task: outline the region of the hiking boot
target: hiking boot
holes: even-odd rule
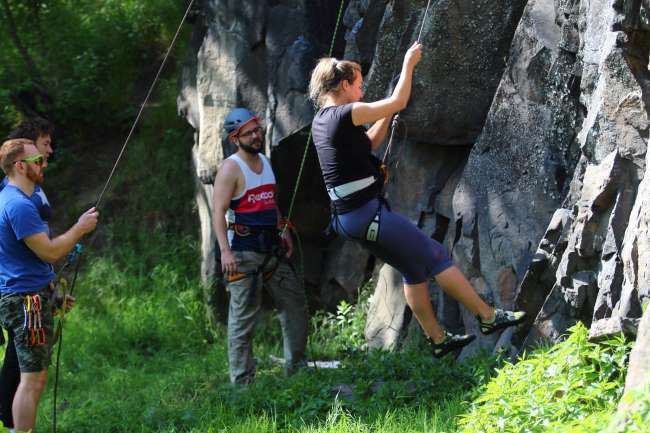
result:
[[[504,328],[522,323],[526,317],[526,313],[522,311],[510,311],[499,309],[495,309],[495,316],[493,321],[489,323],[484,321],[478,316],[477,316],[482,334],[488,335]]]
[[[444,331],[445,337],[441,343],[437,344],[430,338],[430,342],[432,349],[433,356],[437,358],[441,358],[448,353],[457,349],[465,346],[471,342],[476,338],[474,335],[457,335]]]

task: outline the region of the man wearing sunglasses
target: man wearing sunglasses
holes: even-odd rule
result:
[[[52,135],[54,131],[54,126],[48,121],[42,118],[35,117],[21,122],[9,135],[6,139],[27,139],[33,141],[37,149],[44,157],[43,168],[47,167],[49,158],[53,154],[52,141]],[[41,187],[37,183],[34,193],[31,198],[44,221],[48,222],[51,217],[52,212],[51,207],[47,198]],[[6,186],[9,178],[5,177],[0,183],[0,192]]]
[[[11,407],[16,431],[30,431],[34,428],[38,403],[47,380],[47,371],[50,361],[53,338],[53,321],[54,299],[51,285],[54,275],[51,264],[65,256],[83,236],[96,228],[98,212],[93,208],[82,214],[77,223],[64,234],[50,239],[48,226],[41,217],[31,198],[37,185],[42,184],[44,179],[43,168],[46,159],[38,150],[33,141],[22,139],[7,140],[0,148],[0,167],[8,178],[8,183],[0,193],[0,326],[11,331],[20,369],[20,382]]]
[[[237,152],[225,160],[219,169],[214,182],[213,199],[213,222],[219,245],[222,270],[228,283],[227,288],[230,293],[230,301],[228,317],[228,342],[230,377],[232,384],[248,384],[254,380],[255,372],[252,344],[255,324],[261,310],[263,284],[269,289],[278,312],[284,340],[285,374],[289,374],[306,364],[305,355],[307,320],[306,296],[287,260],[292,254],[293,246],[289,230],[279,234],[280,215],[275,199],[276,185],[270,162],[264,154],[264,132],[256,116],[245,108],[236,108],[225,117],[224,126],[230,140],[237,148]]]
[[[13,399],[20,381],[20,371],[13,341],[13,331],[8,330],[5,354],[0,375],[0,420],[6,428],[13,428],[12,405]],[[47,167],[49,157],[53,154],[52,141],[52,136],[54,132],[54,125],[43,118],[35,117],[23,121],[9,134],[8,139],[14,139],[21,138],[33,141],[39,151],[44,157],[43,168]],[[36,207],[39,214],[45,223],[49,223],[52,213],[51,207],[46,195],[40,185],[36,185],[34,192],[30,198]],[[8,178],[4,177],[0,183],[0,192],[8,183]]]

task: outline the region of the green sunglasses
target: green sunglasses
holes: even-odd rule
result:
[[[43,164],[44,160],[44,156],[40,154],[39,154],[28,157],[27,157],[23,159],[14,161],[14,163],[18,162],[33,163],[40,166]]]

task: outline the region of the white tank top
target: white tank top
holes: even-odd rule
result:
[[[242,193],[232,198],[233,201],[240,199],[249,191],[262,186],[271,184],[275,185],[276,181],[270,162],[266,156],[262,154],[258,154],[263,163],[263,168],[262,173],[258,174],[251,169],[246,162],[241,159],[236,153],[227,158],[236,162],[244,175],[245,179],[245,187]]]
[[[247,226],[268,227],[277,227],[277,208],[275,199],[276,187],[276,180],[269,160],[265,155],[259,154],[263,164],[262,173],[255,173],[236,153],[227,158],[237,163],[245,178],[245,187],[243,192],[232,198],[226,217],[228,224],[239,224]],[[252,249],[254,245],[246,245],[247,239],[240,239],[236,242],[239,249]],[[229,243],[233,246],[234,236],[233,230],[228,230]]]

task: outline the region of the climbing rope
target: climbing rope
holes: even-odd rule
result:
[[[54,333],[54,341],[58,340],[58,344],[55,365],[55,377],[53,391],[53,414],[52,419],[53,433],[56,433],[57,417],[57,412],[56,408],[57,404],[58,388],[60,368],[60,361],[63,339],[63,328],[67,307],[67,297],[73,295],[76,282],[81,261],[81,257],[82,249],[81,244],[76,244],[74,250],[69,254],[66,262],[58,272],[59,276],[55,281],[58,280],[63,287],[63,305],[60,312],[60,317],[57,323],[57,327]],[[73,262],[75,264],[72,282],[68,292],[67,282],[63,279],[61,275],[64,269]]]
[[[312,132],[310,127],[306,143],[304,149],[303,154],[295,184],[289,208],[285,222],[281,224],[281,236],[283,236],[288,228],[292,217],[296,199],[309,150],[309,145],[312,138]],[[340,0],[336,22],[331,41],[328,53],[328,57],[332,57],[334,49],[337,34],[339,29],[344,7],[344,0]],[[300,268],[299,277],[302,285],[304,283],[304,259],[301,239],[298,231],[294,228],[292,231],[296,237],[297,247],[299,255]]]
[[[297,278],[303,290],[305,290],[304,283],[304,256],[301,238],[299,232],[291,225],[291,220],[297,195],[304,170],[309,150],[309,145],[312,138],[312,132],[310,127],[303,154],[295,184],[288,212],[284,222],[281,223],[281,238],[290,227],[295,237],[299,260]],[[344,7],[344,0],[340,0],[337,17],[328,53],[328,57],[332,57],[336,39],[340,25]],[[310,346],[309,351],[313,353]],[[314,367],[317,368],[315,362]]]
[[[144,100],[135,119],[112,169],[106,182],[98,198],[94,207],[99,208],[103,196],[106,191],[115,172],[124,152],[139,121],[146,105],[158,81],[162,71],[175,44],[184,23],[192,7],[195,0],[191,0],[179,25],[168,49]]]
[[[122,157],[133,134],[145,108],[158,81],[171,52],[177,40],[183,25],[187,18],[195,0],[190,0],[188,5],[162,61],[143,102],[119,153],[108,177],[95,203],[94,208],[99,209],[102,199],[112,179]],[[63,327],[65,316],[65,304],[61,311],[61,316],[58,323],[57,330],[59,341],[55,366],[55,381],[53,391],[53,433],[56,433],[56,409],[60,364],[60,356],[62,348],[63,336]],[[78,273],[81,262],[80,258],[76,260],[73,278],[69,294],[72,295],[77,278]],[[70,264],[70,259],[58,273],[60,275],[65,268]],[[82,253],[80,247],[75,246],[76,250],[79,255]],[[64,290],[64,302],[66,294]]]
[[[430,6],[431,0],[428,0],[426,8],[423,16],[420,30],[418,35],[417,42],[420,43],[422,34],[426,20],[426,19],[428,12]]]
[[[384,155],[382,159],[382,169],[386,178],[385,183],[387,182],[388,166],[388,158],[390,155],[392,149],[392,145],[394,137],[394,133],[398,123],[401,121],[400,112],[395,114],[391,123],[391,131],[388,143]],[[416,43],[421,43],[421,38],[431,2],[431,0],[428,0],[422,20],[421,25]],[[405,133],[403,139],[404,142],[407,136],[406,127],[406,123],[402,122],[405,128]],[[395,78],[399,78],[398,74]]]
[[[299,170],[298,175],[295,182],[294,189],[287,216],[287,220],[290,221],[293,213],[295,202],[303,173],[309,149],[309,145],[312,137],[312,132],[310,127]],[[340,0],[337,18],[328,53],[328,57],[332,57],[334,49],[337,34],[339,29],[344,7],[344,0]],[[285,223],[282,228],[282,233],[283,235],[289,226]],[[297,234],[297,231],[293,232]]]
[[[397,123],[401,120],[398,111],[395,115],[391,124],[390,138],[388,140],[388,144],[386,147],[386,152],[384,152],[384,156],[381,161],[383,166],[386,167],[386,162],[390,153],[393,142],[393,136],[395,132],[395,128],[397,127]],[[431,0],[427,0],[427,6],[422,17],[422,22],[420,25],[420,32],[418,33],[418,37],[416,41],[419,44],[422,39],[422,32],[424,29],[424,24],[427,20],[427,15],[429,12],[429,6],[431,6]],[[406,141],[406,133],[404,139]],[[406,127],[406,124],[403,125]]]

